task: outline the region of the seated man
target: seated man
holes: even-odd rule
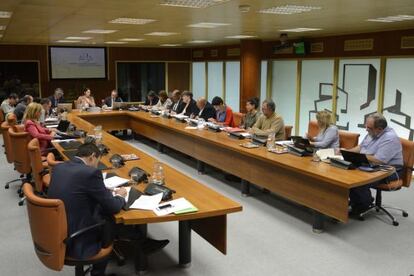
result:
[[[203,97],[200,97],[197,101],[197,103],[196,103],[199,110],[199,111],[200,112],[191,114],[191,116],[197,119],[203,119],[206,121],[211,118],[215,118],[216,116],[216,111],[212,105]]]
[[[56,88],[54,92],[54,95],[51,95],[49,98],[51,102],[51,105],[52,109],[56,108],[59,103],[64,103],[64,99],[63,97],[64,93],[62,89],[60,88]]]
[[[146,101],[145,101],[144,105],[147,106],[152,106],[156,105],[159,101],[159,99],[155,92],[153,91],[149,91],[147,95]]]
[[[116,89],[113,89],[111,92],[111,96],[105,98],[105,100],[103,100],[103,108],[112,108],[113,104],[113,102],[123,102],[122,98],[118,97],[118,93]]]
[[[401,176],[403,165],[402,145],[399,138],[394,130],[387,126],[387,122],[384,116],[378,113],[376,113],[371,115],[367,118],[365,126],[368,133],[363,140],[361,144],[350,150],[352,151],[366,154],[368,160],[372,163],[376,164],[389,165],[395,167],[396,172],[384,180],[359,187],[353,188],[350,191],[350,202],[352,209],[351,215],[358,215],[366,211],[373,202],[373,199],[371,195],[370,188],[382,183],[395,180]]]
[[[209,121],[214,123],[218,123],[229,127],[235,127],[232,109],[229,106],[225,105],[223,99],[217,96],[212,99],[212,104],[214,108],[216,111],[216,117],[214,118],[210,118]]]
[[[8,98],[4,100],[1,104],[1,110],[4,114],[5,115],[9,113],[14,111],[16,105],[18,100],[18,98],[17,94],[13,93],[11,93],[8,97]]]
[[[192,92],[188,91],[184,91],[182,95],[182,100],[185,105],[184,108],[180,114],[184,115],[189,116],[194,113],[198,113],[199,111],[198,106],[197,108],[196,102],[193,98],[193,96]]]
[[[125,197],[127,193],[125,188],[120,188],[114,192],[115,196],[105,187],[101,171],[97,169],[101,154],[97,146],[91,143],[87,143],[80,146],[74,160],[69,162],[65,162],[54,167],[48,192],[48,198],[60,199],[64,202],[67,218],[68,236],[86,227],[93,225],[102,220],[104,216],[110,216],[119,212],[125,203]],[[100,233],[96,231],[91,231],[79,236],[74,242],[67,244],[66,254],[71,257],[78,259],[86,259],[91,257],[98,253],[102,247],[102,242],[99,237]],[[94,265],[91,275],[103,275],[108,261],[105,261]]]
[[[171,98],[173,103],[172,104],[170,107],[170,110],[171,114],[180,114],[183,110],[186,104],[182,101],[181,93],[182,92],[178,90],[174,90],[172,93],[172,97]]]
[[[46,119],[47,118],[48,118],[50,113],[51,107],[51,102],[49,98],[45,98],[41,99],[40,103],[42,106],[42,110],[41,115],[39,121],[40,123],[44,124]]]
[[[19,123],[22,121],[23,117],[24,114],[28,105],[33,102],[33,97],[29,95],[25,95],[20,101],[17,105],[13,112],[16,116],[17,120]]]
[[[266,99],[262,105],[262,114],[253,126],[249,131],[251,134],[259,136],[267,136],[270,134],[274,133],[276,141],[284,140],[285,136],[284,127],[284,123],[283,118],[275,113],[275,103],[270,99]]]

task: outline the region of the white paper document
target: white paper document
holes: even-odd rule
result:
[[[327,149],[319,149],[316,153],[321,160],[325,160],[331,158],[335,158],[343,160],[343,157],[340,155],[335,155],[335,150],[333,148],[329,148]]]
[[[161,193],[160,193],[150,196],[146,195],[142,195],[128,208],[132,209],[151,210],[155,209],[159,204],[161,201],[163,194]]]
[[[117,176],[114,176],[104,179],[104,183],[106,188],[108,189],[112,189],[122,185],[130,181],[129,180],[129,179],[122,178]]]
[[[58,143],[65,142],[74,141],[77,139],[57,139],[50,141],[53,143]]]
[[[58,126],[58,124],[55,124],[51,125],[46,125],[46,128],[57,128]]]
[[[194,207],[189,201],[184,198],[180,198],[173,200],[163,203],[159,205],[155,208],[153,210],[157,216],[161,216],[176,212],[190,208],[194,208]]]

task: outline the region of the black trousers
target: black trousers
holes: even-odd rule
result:
[[[350,203],[353,209],[358,209],[363,210],[368,208],[373,202],[373,198],[371,194],[371,188],[375,188],[379,184],[388,182],[396,180],[401,177],[401,175],[402,169],[398,169],[397,171],[390,176],[382,180],[375,182],[362,186],[350,189],[349,199],[350,197]]]

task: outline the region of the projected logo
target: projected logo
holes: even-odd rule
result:
[[[89,63],[93,62],[93,56],[88,53],[84,53],[80,54],[78,59],[80,63]]]

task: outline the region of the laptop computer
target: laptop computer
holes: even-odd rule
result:
[[[112,107],[113,110],[126,109],[127,109],[128,105],[128,103],[126,102],[113,102]]]
[[[58,123],[57,130],[60,132],[67,132],[68,128],[69,128],[70,122],[67,120],[60,120],[59,125]]]
[[[345,161],[351,162],[355,167],[366,167],[375,168],[379,167],[378,165],[370,163],[366,156],[366,154],[359,153],[345,150],[341,150],[341,153]]]
[[[68,112],[68,113],[72,111],[72,103],[59,103],[57,106],[57,108],[58,110],[62,110]]]
[[[310,144],[309,139],[301,137],[302,136],[293,136],[291,137],[294,143],[294,146],[297,148],[302,149],[309,153],[313,153],[313,146]]]

